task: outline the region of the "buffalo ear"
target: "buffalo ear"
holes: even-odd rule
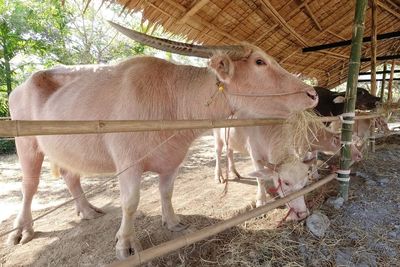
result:
[[[219,55],[212,56],[209,62],[209,66],[215,73],[218,77],[218,78],[221,82],[228,83],[230,82],[234,72],[234,65],[232,61],[227,55],[223,54]]]
[[[345,97],[343,96],[337,96],[337,97],[333,99],[333,103],[337,104],[340,103],[344,103],[345,101]]]

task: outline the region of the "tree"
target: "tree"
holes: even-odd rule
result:
[[[12,60],[21,53],[32,54],[42,57],[54,48],[60,35],[64,34],[66,22],[64,13],[60,5],[58,0],[47,0],[42,2],[36,1],[4,0],[0,0],[0,53],[1,57],[0,64],[0,79],[1,85],[6,87],[7,96],[11,93],[15,81],[13,78],[15,71],[19,68],[23,67],[23,65],[16,64],[12,67]],[[42,8],[45,3],[49,7]]]

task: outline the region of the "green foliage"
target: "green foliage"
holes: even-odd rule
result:
[[[8,140],[0,139],[0,155],[5,154],[11,154],[16,152],[15,144],[14,140]]]
[[[8,117],[9,115],[8,107],[8,103],[7,98],[4,93],[0,93],[0,117]]]

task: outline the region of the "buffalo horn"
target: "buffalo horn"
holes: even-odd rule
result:
[[[147,35],[124,27],[111,21],[108,21],[114,28],[128,37],[138,42],[148,46],[168,52],[179,54],[187,56],[194,56],[204,58],[210,58],[215,52],[220,51],[229,53],[240,54],[244,55],[245,51],[244,47],[240,45],[222,46],[205,46],[189,44],[168,40]]]

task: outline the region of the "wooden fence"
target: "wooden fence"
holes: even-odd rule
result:
[[[158,131],[169,130],[205,129],[233,127],[256,126],[268,125],[280,123],[284,123],[284,119],[277,119],[271,118],[269,119],[236,119],[214,120],[179,120],[175,121],[157,120],[92,120],[81,121],[77,120],[71,121],[57,121],[35,120],[8,120],[0,121],[0,137],[14,137],[23,136],[46,135],[77,134],[98,134],[124,132]],[[368,119],[380,117],[382,114],[370,114],[366,115],[358,116],[354,119]],[[336,121],[340,119],[339,117],[321,117],[316,120],[323,122]]]

